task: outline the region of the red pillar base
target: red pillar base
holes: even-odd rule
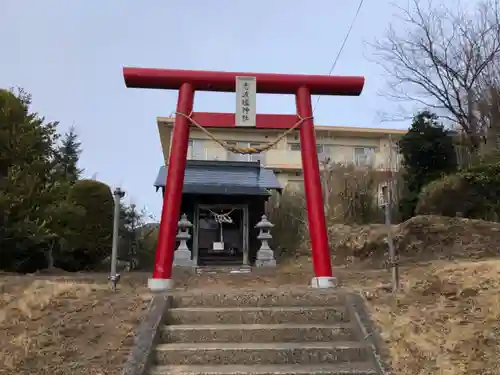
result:
[[[173,279],[172,279],[171,279],[150,278],[149,280],[148,278],[148,289],[152,292],[160,292],[169,290],[173,289],[174,285]]]
[[[311,287],[320,289],[333,288],[338,287],[338,281],[335,277],[331,276],[333,277],[314,277],[311,282]]]

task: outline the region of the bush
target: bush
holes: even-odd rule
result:
[[[497,221],[500,214],[500,162],[478,165],[453,175],[443,177],[431,183],[424,188],[420,195],[416,211],[418,215],[429,214],[448,216],[461,216],[469,218]]]
[[[398,188],[398,176],[391,176],[372,169],[363,169],[347,165],[332,165],[322,172],[322,182],[325,199],[325,213],[326,221],[328,228],[337,224],[355,224],[384,223],[384,213],[378,202],[379,188],[382,183],[392,178],[390,182],[392,193],[393,208],[397,208],[397,203],[399,195]],[[275,226],[273,230],[273,240],[279,250],[277,254],[283,257],[297,255],[301,247],[309,248],[307,244],[309,240],[305,197],[303,189],[297,190],[285,189],[281,197],[273,197],[268,204],[268,215],[271,221]]]
[[[267,205],[267,214],[270,221],[275,225],[272,231],[273,239],[273,244],[275,244],[277,258],[281,258],[293,255],[297,255],[297,251],[301,244],[304,243],[304,239],[308,238],[307,231],[307,216],[304,196],[302,191],[298,191],[291,189],[285,189],[282,195],[273,195]]]
[[[113,197],[109,186],[101,182],[92,180],[80,180],[75,183],[70,190],[68,197],[69,201],[79,207],[84,211],[84,215],[73,215],[71,222],[72,232],[77,233],[69,239],[67,244],[56,258],[57,262],[56,266],[71,271],[75,271],[94,268],[99,264],[110,254],[112,245],[113,217],[113,212],[114,206]]]
[[[467,198],[469,194],[462,178],[459,174],[455,174],[443,177],[430,183],[423,188],[419,196],[415,212],[418,215],[431,215],[450,216],[450,217],[463,215],[466,210]]]
[[[339,223],[346,224],[363,224],[382,221],[384,217],[383,211],[379,205],[378,197],[381,184],[387,180],[388,176],[378,171],[368,168],[357,168],[351,165],[333,165],[322,172],[322,183],[324,191],[325,209],[325,213],[328,226]]]
[[[400,265],[410,265],[416,262],[428,261],[440,259],[481,259],[500,255],[500,224],[485,221],[429,215],[414,217],[402,223],[391,226],[394,244]],[[337,264],[347,264],[362,261],[376,267],[389,267],[388,261],[387,226],[378,224],[356,226],[347,226],[339,224],[329,228],[329,244],[334,256],[333,261]]]
[[[152,219],[145,209],[138,209],[135,204],[127,204],[121,201],[120,208],[119,239],[118,250],[118,259],[125,261],[129,264],[130,269],[152,270],[154,265],[155,255],[155,251],[159,229],[159,223],[152,222],[148,223],[145,220]]]

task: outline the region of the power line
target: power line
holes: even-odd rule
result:
[[[364,0],[360,0],[358,7],[354,16],[352,20],[349,28],[346,34],[341,46],[333,63],[328,74],[330,76],[335,68],[336,65],[338,61],[347,42],[354,25],[362,7]],[[313,109],[313,114],[321,98],[321,94],[317,100]]]

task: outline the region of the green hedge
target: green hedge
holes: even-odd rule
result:
[[[417,215],[432,214],[446,216],[464,216],[464,217],[497,221],[500,214],[500,162],[494,162],[495,163],[482,164],[460,172],[455,174],[446,176],[431,183],[424,188],[420,194],[416,212]]]
[[[93,180],[79,180],[72,186],[67,199],[84,211],[84,215],[76,215],[71,219],[72,232],[76,234],[70,238],[67,246],[59,258],[62,264],[61,268],[74,271],[93,268],[111,253],[112,241],[113,219],[113,213],[114,205],[112,193],[109,186],[101,182]]]

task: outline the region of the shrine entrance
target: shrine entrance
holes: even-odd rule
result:
[[[248,242],[248,205],[223,205],[197,205],[195,212],[194,238],[196,239],[193,244],[193,254],[198,266],[237,266],[248,265],[248,253],[249,249]]]
[[[350,77],[255,73],[219,72],[179,70],[132,68],[122,68],[126,87],[179,90],[174,129],[172,135],[171,146],[153,276],[148,282],[149,288],[154,291],[162,291],[173,288],[172,271],[177,230],[183,192],[184,176],[186,168],[190,126],[196,126],[210,138],[229,151],[244,154],[260,153],[270,149],[294,130],[299,130],[304,183],[314,276],[311,282],[312,287],[327,288],[336,286],[336,280],[333,276],[327,234],[313,117],[312,102],[312,95],[337,95],[356,96],[360,95],[364,85],[364,77]],[[277,139],[264,146],[239,148],[217,139],[212,133],[196,120],[193,113],[194,95],[196,91],[236,92],[236,112],[231,123],[224,127],[235,127],[280,129],[284,131]],[[256,112],[256,93],[275,94],[294,94],[296,99],[296,122],[290,127],[278,127],[274,124],[259,124],[259,116]]]

